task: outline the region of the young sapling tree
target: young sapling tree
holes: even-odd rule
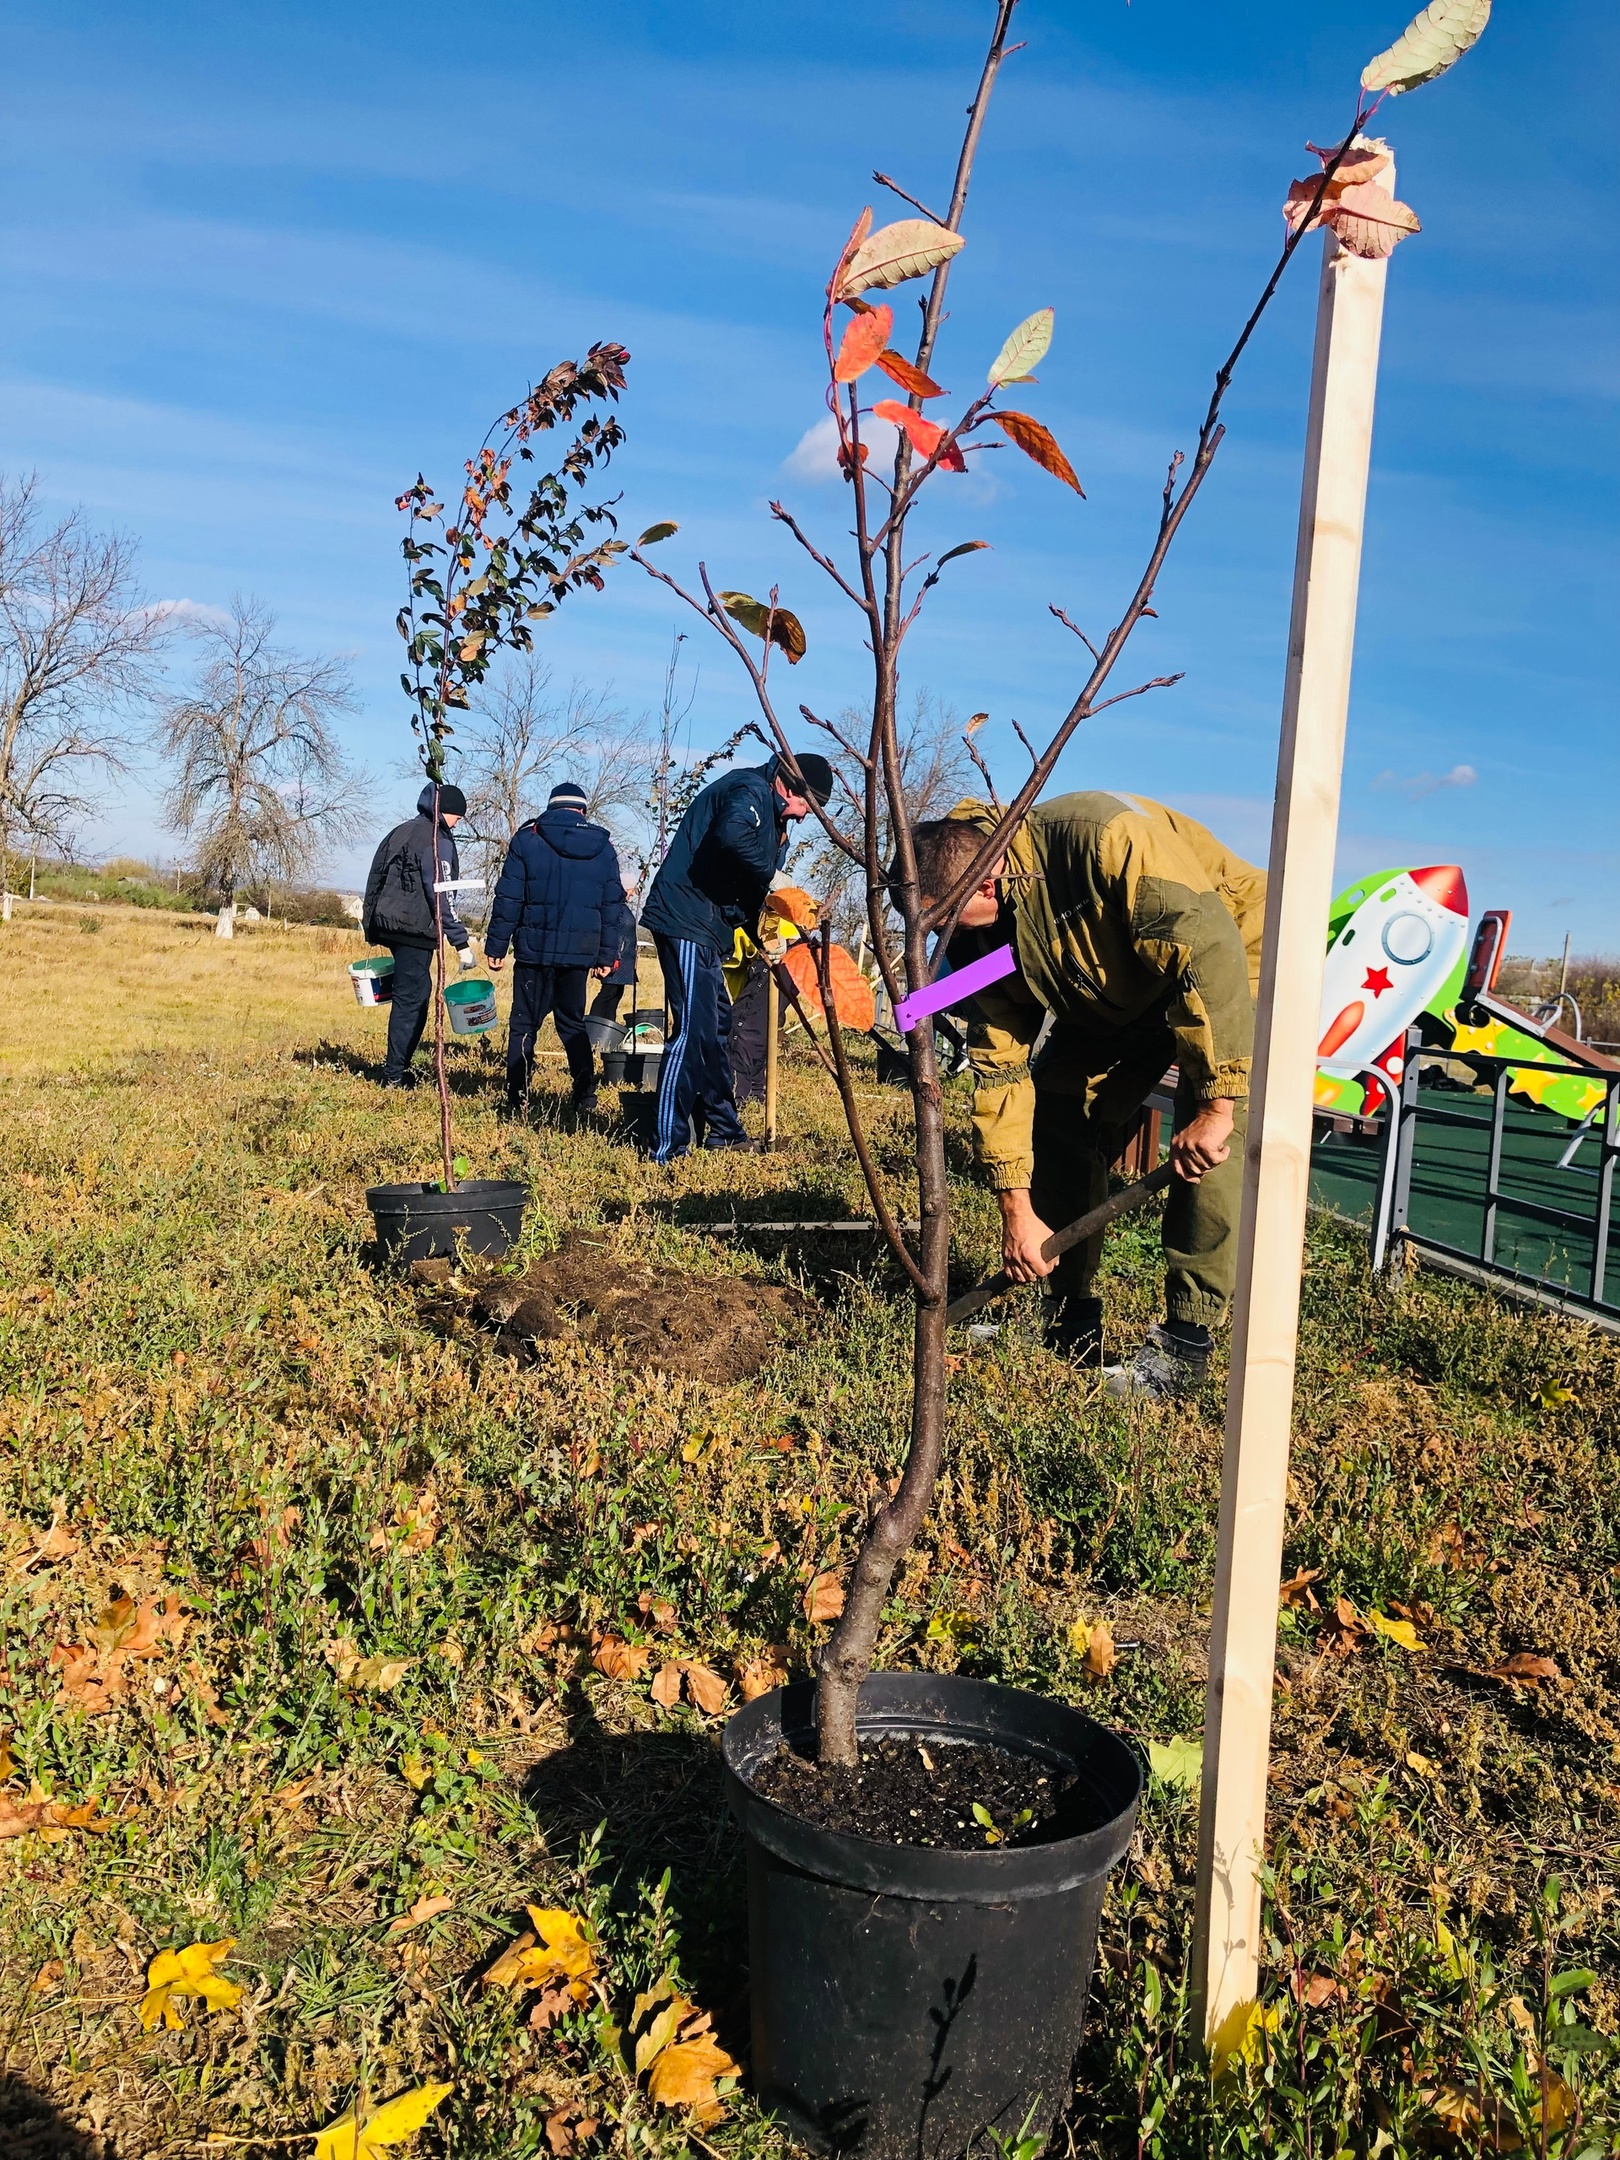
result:
[[[597,400],[617,403],[631,355],[611,341],[592,347],[583,362],[562,361],[491,427],[472,459],[458,500],[448,509],[422,475],[396,499],[409,524],[401,545],[408,572],[408,597],[396,621],[409,661],[400,681],[409,699],[421,762],[433,790],[430,819],[437,836],[447,747],[455,733],[451,715],[466,710],[499,652],[532,650],[532,624],[552,615],[570,593],[584,587],[602,590],[606,570],[626,547],[612,536],[586,546],[588,525],[616,526],[612,502],[578,499],[594,469],[606,465],[625,435],[614,412],[586,416],[556,469],[534,479],[525,496],[513,497],[513,461],[534,462],[533,437],[573,422],[576,410]],[[443,901],[435,879],[436,969],[434,1007],[434,1067],[439,1104],[443,1190],[456,1189],[451,1104],[445,1062]]]
[[[947,209],[939,216],[880,172],[873,177],[920,213],[874,232],[866,209],[838,255],[825,290],[821,329],[839,466],[851,495],[853,555],[842,562],[777,501],[770,512],[855,611],[873,665],[870,713],[858,738],[799,706],[842,752],[846,810],[818,812],[828,842],[862,873],[871,948],[893,1004],[926,986],[971,894],[997,868],[1078,726],[1104,708],[1172,685],[1179,676],[1157,676],[1104,695],[1138,624],[1150,614],[1164,564],[1223,441],[1222,405],[1234,372],[1305,233],[1325,223],[1350,253],[1385,256],[1418,221],[1380,179],[1392,162],[1386,147],[1361,133],[1378,102],[1444,71],[1482,30],[1490,0],[1437,0],[1364,75],[1350,131],[1288,195],[1286,238],[1257,302],[1218,372],[1191,458],[1170,457],[1149,555],[1117,623],[1095,642],[1054,603],[1050,611],[1085,645],[1091,662],[1078,694],[1040,751],[1029,744],[1030,771],[947,892],[925,893],[919,883],[898,716],[901,654],[947,567],[988,544],[969,537],[934,553],[908,554],[907,529],[925,487],[932,503],[999,434],[1081,498],[1081,480],[1044,422],[1005,403],[1006,392],[1030,383],[1053,338],[1053,309],[1041,308],[1017,324],[989,366],[985,386],[951,422],[924,411],[947,395],[932,377],[952,263],[966,244],[962,228],[974,163],[1018,0],[998,0],[988,50],[967,120]],[[913,1388],[907,1452],[897,1488],[873,1512],[853,1566],[842,1614],[819,1663],[816,1722],[822,1762],[846,1767],[857,1762],[856,1691],[872,1664],[884,1605],[896,1568],[922,1529],[942,1462],[946,1431],[946,1320],[950,1227],[944,1112],[930,1019],[907,1031],[921,1233],[909,1242],[867,1145],[846,1045],[830,989],[830,931],[815,934],[830,1057],[852,1141],[885,1240],[913,1293]],[[665,525],[631,549],[633,559],[705,617],[746,670],[767,728],[790,776],[798,773],[769,674],[776,651],[792,665],[805,653],[804,630],[773,587],[767,601],[715,587],[701,562],[697,595],[648,560],[644,546],[674,529]],[[924,277],[930,280],[914,350],[897,352],[892,306],[869,296]],[[888,421],[897,433],[892,474],[882,478],[871,465],[870,420]],[[905,395],[863,403],[874,370]]]

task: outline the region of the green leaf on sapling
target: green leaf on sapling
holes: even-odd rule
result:
[[[1034,379],[1030,372],[1046,354],[1052,340],[1055,310],[1049,306],[1032,313],[1010,333],[988,371],[987,380],[991,386]]]
[[[1489,20],[1492,0],[1433,0],[1390,47],[1370,61],[1360,76],[1361,87],[1368,92],[1383,92],[1392,97],[1409,92],[1445,72],[1478,40]]]

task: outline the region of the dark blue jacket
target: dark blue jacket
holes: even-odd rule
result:
[[[754,930],[762,904],[788,852],[787,824],[773,786],[778,764],[774,758],[765,767],[736,769],[708,785],[688,808],[653,883],[642,917],[643,928],[669,937],[694,941],[729,957],[736,927]]]
[[[370,944],[399,945],[433,950],[436,945],[434,884],[435,880],[433,834],[431,815],[432,789],[424,788],[417,816],[394,828],[378,847],[368,877],[362,912],[362,932]],[[453,893],[439,894],[439,921],[446,939],[460,950],[468,945],[468,932],[457,916]],[[460,878],[458,849],[450,831],[441,824],[438,834],[437,879],[454,880]]]
[[[593,968],[617,961],[630,920],[616,856],[608,831],[587,822],[581,811],[555,807],[524,826],[513,838],[497,885],[484,944],[489,959],[503,959],[514,944],[517,964],[557,968]]]

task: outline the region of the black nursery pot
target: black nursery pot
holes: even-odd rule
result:
[[[504,1254],[520,1236],[527,1195],[526,1186],[514,1181],[471,1180],[448,1194],[427,1183],[390,1184],[367,1189],[367,1204],[373,1216],[378,1241],[385,1255],[402,1263],[434,1257],[453,1257],[460,1248],[481,1256]]]
[[[1079,1775],[1093,1828],[1046,1843],[966,1852],[889,1845],[816,1827],[758,1795],[749,1780],[786,1739],[804,1753],[813,1752],[813,1685],[803,1682],[761,1697],[730,1720],[724,1738],[727,1797],[746,1839],[754,2084],[760,2102],[811,2148],[874,2160],[957,2160],[989,2130],[1011,2137],[1026,2123],[1044,2139],[1068,2097],[1084,2023],[1106,1878],[1127,1849],[1143,1784],[1137,1757],[1123,1741],[1069,1707],[1025,1692],[951,1676],[888,1673],[870,1676],[859,1691],[861,1738],[900,1735],[930,1744],[988,1743]]]

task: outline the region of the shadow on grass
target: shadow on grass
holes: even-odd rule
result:
[[[105,2148],[101,2139],[88,2137],[71,2125],[50,2099],[19,2078],[0,2071],[0,2150],[8,2160],[103,2160]]]
[[[589,1702],[576,1694],[568,1705],[569,1744],[534,1765],[523,1788],[557,1858],[568,1858],[602,1825],[601,1869],[613,1885],[614,1904],[628,1916],[669,1871],[666,1909],[674,1920],[684,1978],[698,2001],[714,2013],[722,2044],[739,2056],[748,2043],[745,1877],[741,1837],[725,1803],[719,1742],[703,1732],[667,1728],[614,1733],[602,1726]]]

